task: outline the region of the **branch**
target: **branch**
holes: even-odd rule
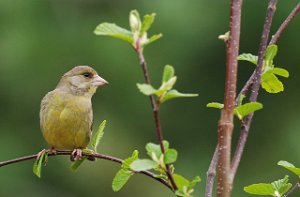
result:
[[[265,52],[268,44],[268,40],[271,26],[273,17],[276,9],[277,0],[269,0],[269,2],[266,16],[260,43],[258,55],[258,60],[257,67],[255,70],[255,74],[254,74],[252,87],[251,89],[250,102],[256,102],[257,100],[258,95],[261,82],[261,75]],[[246,117],[242,122],[241,128],[241,132],[239,140],[236,151],[233,158],[231,167],[232,173],[234,178],[242,156],[245,144],[246,143],[249,131],[253,117],[254,113],[252,113]]]
[[[216,170],[218,162],[218,145],[217,145],[212,158],[209,168],[207,172],[207,177],[206,186],[205,197],[212,197],[212,193],[214,181],[214,179],[216,175]]]
[[[231,0],[230,7],[230,34],[227,46],[226,78],[225,84],[224,107],[221,113],[221,118],[219,122],[218,129],[218,155],[219,159],[218,164],[218,176],[217,197],[229,197],[232,189],[232,178],[230,170],[231,150],[231,145],[233,126],[233,116],[235,104],[236,91],[237,73],[237,59],[239,52],[240,31],[241,15],[242,0]]]
[[[156,132],[160,146],[161,150],[164,155],[165,152],[165,148],[163,142],[163,134],[160,121],[159,114],[159,103],[156,102],[155,99],[154,95],[150,95],[149,97],[153,113],[154,120],[156,129]],[[140,60],[140,64],[142,68],[145,81],[147,84],[151,84],[148,70],[147,63],[145,60],[145,59],[142,48],[137,44],[138,47],[135,48]],[[170,167],[167,163],[166,168],[166,173],[174,191],[176,191],[178,188],[175,182],[170,169]]]
[[[300,181],[298,182],[286,193],[281,197],[287,197],[294,192],[299,188],[300,188]]]
[[[295,16],[299,13],[300,9],[300,3],[298,3],[298,5],[293,9],[285,20],[281,25],[277,31],[272,37],[271,42],[270,40],[270,44],[274,44],[277,43],[277,42],[281,35],[285,30]]]
[[[82,152],[82,155],[85,156],[90,156],[96,158],[110,161],[121,164],[123,163],[123,160],[119,158],[103,154],[97,153],[86,153]],[[39,154],[32,154],[34,155],[25,156],[10,160],[0,162],[0,167],[1,167],[12,164],[17,163],[28,160],[36,159],[38,155]],[[172,190],[172,188],[167,181],[161,178],[157,178],[152,172],[148,171],[143,171],[139,172],[134,172],[137,173],[143,174],[163,184],[167,187]],[[57,152],[55,153],[49,153],[48,156],[69,155],[73,154],[72,153],[72,151],[62,150],[57,150]]]

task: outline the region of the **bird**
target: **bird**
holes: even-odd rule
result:
[[[62,76],[55,89],[47,93],[42,99],[40,109],[40,125],[43,136],[53,152],[57,150],[73,150],[71,157],[72,160],[80,160],[82,155],[82,149],[86,148],[90,141],[92,133],[93,113],[91,100],[97,89],[97,88],[108,84],[108,82],[97,74],[97,73],[91,66],[81,65],[75,67],[67,72]]]

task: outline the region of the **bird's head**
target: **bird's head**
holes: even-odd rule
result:
[[[108,84],[108,82],[99,76],[96,71],[92,68],[88,66],[77,66],[72,69],[63,75],[63,76],[58,84],[56,88],[67,92],[76,95],[81,95],[92,96],[95,92],[98,87],[103,85]]]

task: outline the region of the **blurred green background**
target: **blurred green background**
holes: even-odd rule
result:
[[[134,149],[139,149],[141,157],[146,157],[144,146],[148,141],[157,142],[148,98],[139,93],[135,84],[143,81],[138,59],[130,46],[124,42],[111,38],[94,36],[93,31],[100,22],[114,22],[121,26],[128,28],[128,12],[136,8],[142,15],[154,12],[158,14],[150,34],[163,33],[164,37],[146,48],[145,52],[152,80],[156,87],[160,83],[163,66],[168,63],[175,67],[178,78],[176,89],[186,92],[199,93],[200,97],[194,98],[173,100],[162,105],[161,114],[164,137],[180,152],[175,171],[189,178],[200,175],[203,180],[196,190],[196,196],[203,196],[207,169],[216,144],[217,124],[220,114],[218,110],[205,108],[206,103],[213,101],[222,102],[224,86],[225,54],[225,45],[216,38],[228,30],[229,1],[203,0],[191,0],[187,1],[175,0],[134,0],[130,1],[118,0],[25,0],[0,0],[0,7],[0,133],[0,161],[36,153],[47,146],[39,129],[39,109],[40,101],[44,95],[55,87],[61,75],[76,65],[91,65],[111,84],[100,89],[93,98],[95,127],[104,119],[108,121],[104,138],[100,145],[101,152],[123,158],[128,157]],[[300,113],[299,96],[300,57],[299,48],[300,16],[298,16],[279,40],[279,53],[275,60],[275,65],[286,68],[290,71],[290,79],[283,79],[286,91],[272,96],[261,90],[260,99],[265,109],[256,113],[247,145],[234,185],[233,196],[250,196],[243,192],[243,186],[254,183],[273,181],[289,173],[275,164],[280,160],[287,160],[300,167],[299,135],[300,130],[299,117]],[[69,157],[53,157],[43,170],[41,180],[32,174],[32,160],[0,168],[0,196],[65,196],[105,196],[109,197],[138,196],[148,197],[157,196],[174,196],[171,192],[159,183],[141,175],[135,175],[120,192],[116,193],[111,190],[111,182],[120,165],[106,161],[87,162],[76,172],[71,172]],[[245,0],[243,7],[241,42],[241,52],[257,53],[267,2],[260,0]],[[273,33],[299,0],[279,0],[272,30]],[[241,61],[239,69],[239,90],[251,74],[254,66]],[[235,142],[238,136],[238,123],[234,134]],[[291,196],[299,196],[299,192]],[[297,180],[292,176],[292,182]]]

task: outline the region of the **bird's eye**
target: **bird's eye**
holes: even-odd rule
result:
[[[83,73],[82,75],[86,78],[91,78],[92,77],[91,73]]]

